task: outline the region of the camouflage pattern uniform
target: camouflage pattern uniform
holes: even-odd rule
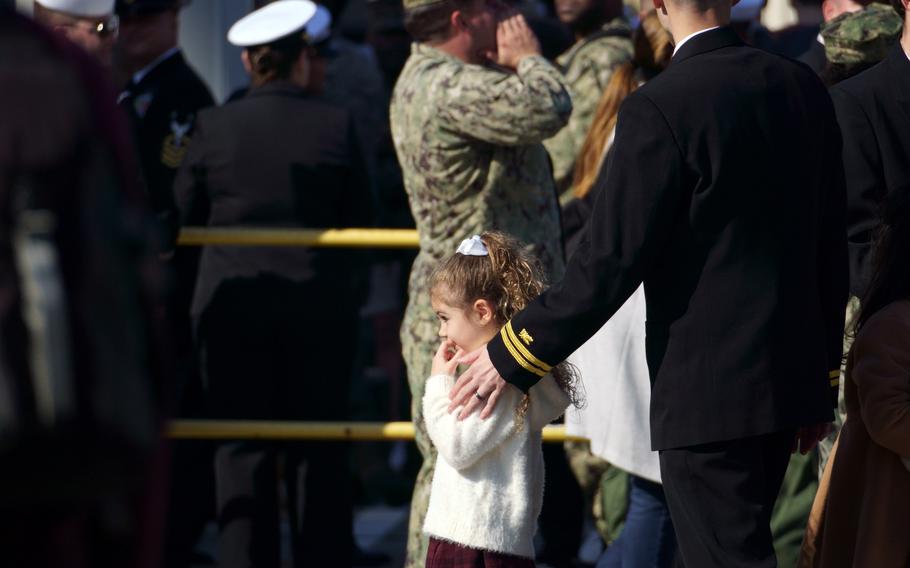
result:
[[[425,429],[421,404],[425,379],[430,375],[432,356],[438,345],[438,322],[431,306],[427,285],[429,276],[440,260],[453,254],[461,240],[489,229],[502,230],[527,243],[553,279],[560,276],[564,267],[559,210],[547,155],[541,141],[564,127],[573,108],[559,71],[539,55],[522,58],[515,74],[466,63],[427,45],[415,44],[394,90],[390,116],[393,138],[420,241],[420,251],[411,269],[408,303],[401,329],[403,355],[407,366],[417,444],[425,460],[417,478],[411,512],[406,567],[424,566],[427,543],[422,531],[436,455]]]
[[[570,198],[570,192],[576,158],[580,150],[594,117],[597,106],[614,70],[632,58],[634,48],[631,38],[631,28],[622,18],[616,18],[604,24],[601,29],[579,41],[557,59],[557,64],[564,75],[572,100],[574,110],[567,126],[544,143],[552,159],[555,180],[563,202]]]
[[[900,37],[903,23],[901,19],[890,5],[872,3],[860,11],[843,14],[822,25],[820,34],[824,40],[826,56],[829,62],[847,65],[870,65],[883,60],[887,54],[888,50]]]

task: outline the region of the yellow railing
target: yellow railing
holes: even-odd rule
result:
[[[187,227],[181,230],[177,245],[190,246],[217,245],[248,246],[292,246],[362,248],[417,248],[419,244],[417,231],[412,229],[367,229],[363,228],[347,229],[284,229],[239,227],[221,228]]]
[[[368,422],[239,421],[217,420],[174,420],[169,425],[169,437],[177,439],[240,439],[377,441],[414,440],[414,425],[410,422],[372,423]],[[298,246],[352,248],[418,248],[419,242],[416,230],[406,229],[271,229],[242,227],[220,228],[186,227],[180,233],[178,244],[184,246],[222,245],[239,246]],[[583,441],[580,437],[567,435],[564,426],[547,426],[542,433],[545,442],[560,442],[568,440]]]
[[[414,440],[414,425],[410,422],[373,423],[369,422],[309,422],[287,421],[240,421],[218,420],[178,420],[170,422],[168,434],[173,439],[229,439],[298,440],[377,441]],[[584,441],[581,437],[567,435],[564,426],[551,425],[544,428],[543,437],[545,442]]]

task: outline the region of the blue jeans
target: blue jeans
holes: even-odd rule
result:
[[[668,568],[673,565],[676,552],[676,538],[663,490],[661,485],[630,474],[629,507],[626,520],[620,535],[604,552],[598,560],[595,568]]]

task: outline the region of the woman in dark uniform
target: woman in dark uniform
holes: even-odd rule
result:
[[[253,84],[246,97],[200,114],[190,149],[174,186],[183,225],[205,223],[213,227],[334,228],[370,225],[371,198],[351,120],[346,111],[318,102],[307,94],[317,90],[316,56],[305,29],[316,9],[309,0],[284,0],[270,4],[238,21],[227,35],[230,42],[243,47]],[[208,246],[204,249],[192,309],[210,416],[227,419],[336,420],[345,418],[361,278],[358,260],[350,251],[291,247]],[[322,442],[281,445],[257,441],[230,441],[219,446],[215,457],[220,565],[225,566],[279,566],[278,456],[284,456],[283,476],[286,483],[296,566],[348,565],[351,548],[351,503],[345,447]]]

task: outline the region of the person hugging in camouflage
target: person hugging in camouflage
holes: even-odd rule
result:
[[[424,460],[416,482],[412,504],[406,567],[424,566],[428,540],[421,534],[437,452],[428,438],[420,404],[438,342],[436,316],[429,301],[428,280],[434,269],[465,237],[495,228],[528,243],[527,251],[539,259],[550,282],[560,277],[564,267],[559,208],[548,156],[541,142],[565,127],[573,107],[559,71],[541,56],[539,43],[522,16],[507,11],[497,0],[404,0],[405,27],[416,42],[395,87],[390,112],[392,136],[420,241],[420,250],[410,273],[409,300],[401,330],[403,355],[407,366],[417,443]]]

